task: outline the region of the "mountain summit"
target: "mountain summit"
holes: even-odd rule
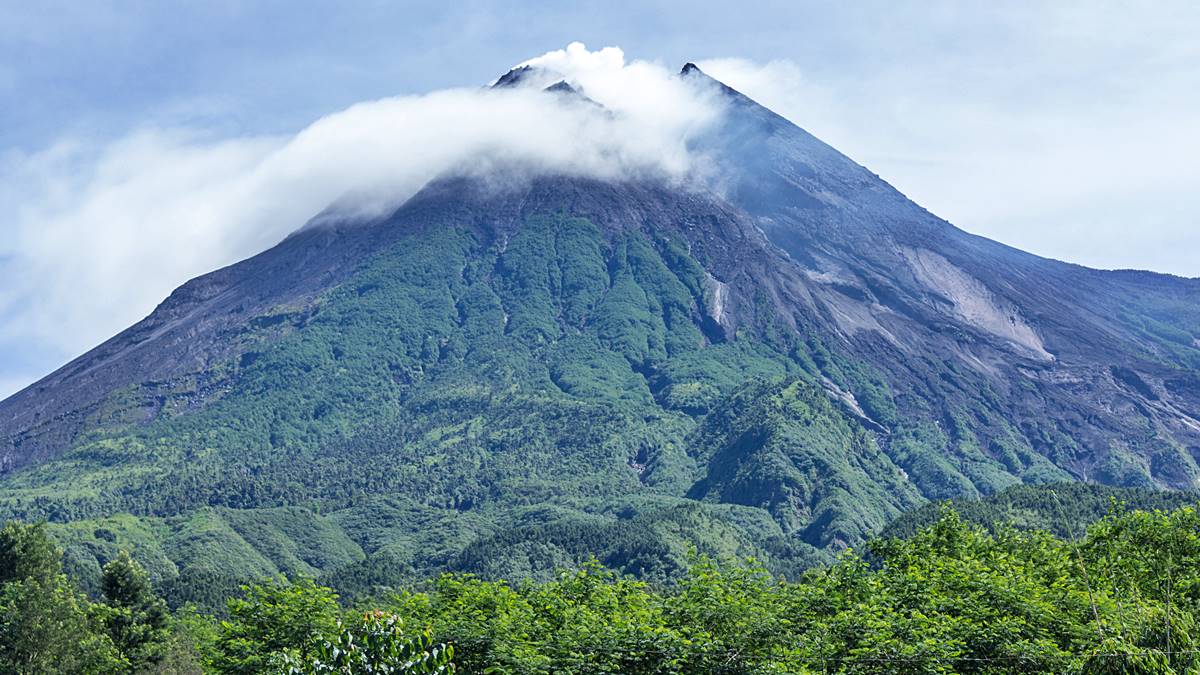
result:
[[[596,555],[603,563],[647,578],[665,578],[677,571],[689,544],[716,555],[756,555],[777,571],[791,572],[877,533],[893,516],[931,499],[990,494],[1013,484],[1071,480],[1154,487],[1197,487],[1200,471],[1200,281],[1142,272],[1104,272],[1037,257],[960,230],[922,209],[867,169],[689,63],[679,80],[715,92],[723,111],[717,123],[688,142],[715,170],[705,183],[640,176],[609,180],[546,172],[503,181],[477,172],[442,175],[390,214],[363,222],[323,218],[255,257],[189,281],[142,321],[0,404],[0,506],[8,516],[54,520],[75,569],[86,576],[119,547],[134,549],[177,600],[201,597],[211,588],[278,571],[322,574],[348,588],[387,583],[450,568],[518,579]],[[589,93],[553,74],[536,83],[548,96]],[[506,73],[494,87],[520,86],[536,73],[529,66]]]

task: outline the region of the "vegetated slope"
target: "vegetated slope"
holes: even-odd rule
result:
[[[393,214],[367,223],[323,217],[265,253],[183,285],[148,318],[0,405],[1,507],[10,516],[80,522],[58,530],[79,570],[91,569],[126,541],[174,563],[152,569],[161,583],[192,590],[277,570],[325,573],[357,588],[453,568],[509,577],[531,575],[595,554],[610,566],[651,578],[672,576],[689,546],[729,556],[755,555],[784,574],[869,536],[901,512],[929,499],[990,494],[1012,485],[1084,478],[1122,485],[1191,487],[1200,450],[1200,282],[1159,275],[1101,272],[1041,259],[962,232],[929,214],[869,172],[795,126],[726,87],[725,123],[694,144],[720,173],[714,189],[644,178],[608,182],[557,175],[504,183],[447,176],[432,183]],[[333,533],[322,543],[295,538],[295,518],[308,518]],[[200,516],[229,525],[201,536],[187,525]],[[696,86],[719,86],[690,66],[681,75]],[[124,529],[101,524],[123,512],[141,518]],[[240,512],[261,526],[237,529]]]
[[[965,521],[994,531],[1003,527],[1046,531],[1064,539],[1081,537],[1087,526],[1114,512],[1135,511],[1171,511],[1200,504],[1200,492],[1117,487],[1082,483],[1062,483],[1062,484],[1014,486],[980,499],[954,499],[931,503],[905,513],[888,524],[879,534],[879,538],[906,538],[935,523],[944,516],[944,511],[948,506]]]
[[[761,398],[756,378],[791,382],[786,394],[812,402],[805,424],[836,428],[853,443],[870,444],[857,417],[829,398],[789,353],[804,347],[791,332],[764,339],[774,317],[752,307],[714,317],[712,268],[729,280],[723,297],[732,298],[755,283],[750,275],[776,255],[742,217],[708,197],[656,188],[555,179],[534,182],[519,197],[524,209],[496,222],[515,198],[456,180],[434,185],[384,224],[392,240],[360,263],[343,281],[310,301],[289,301],[240,331],[243,352],[206,371],[206,389],[163,398],[159,386],[126,388],[102,401],[100,430],[57,459],[10,475],[5,505],[13,514],[73,521],[124,512],[174,521],[212,505],[244,510],[297,505],[320,511],[369,556],[337,574],[360,583],[377,583],[449,568],[500,574],[538,573],[596,554],[613,566],[651,577],[670,577],[692,546],[731,557],[754,555],[789,570],[820,558],[821,526],[797,537],[794,530],[808,519],[783,507],[764,512],[742,499],[699,503],[685,498],[707,459],[690,448],[695,419],[732,393]],[[198,558],[150,572],[181,588],[213,588],[228,559],[269,560],[246,568],[255,574],[287,567],[261,552],[258,536],[241,534],[211,539]],[[66,542],[69,555],[104,557],[109,547],[77,538]],[[890,517],[921,500],[912,490],[905,498],[885,497],[875,506]],[[845,539],[868,533],[873,525],[855,521]],[[150,405],[159,406],[151,419],[130,423]],[[899,479],[901,471],[884,460],[880,469]],[[820,508],[824,497],[816,494],[802,509]],[[158,547],[174,561],[174,539]],[[563,202],[588,218],[564,216]],[[679,227],[696,217],[706,228]],[[484,553],[501,547],[503,560]]]

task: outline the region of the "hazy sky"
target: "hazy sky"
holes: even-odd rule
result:
[[[214,180],[219,175],[257,175],[263,156],[306,142],[313,122],[360,102],[487,83],[514,64],[574,42],[623,48],[626,58],[657,62],[673,71],[689,59],[725,78],[876,172],[913,199],[959,226],[1036,253],[1099,267],[1136,267],[1200,277],[1200,4],[1191,2],[778,2],[386,2],[70,2],[0,0],[0,397],[11,393],[149,312],[173,287],[200,271],[254,252],[279,237],[275,230],[248,232],[203,223],[226,215],[204,206],[248,185]],[[291,211],[275,205],[273,213],[305,218],[310,205],[299,199]],[[135,245],[156,264],[122,254]],[[177,235],[179,213],[189,222],[187,236]]]

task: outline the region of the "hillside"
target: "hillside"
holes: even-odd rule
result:
[[[1200,281],[1146,273],[1097,271],[1039,258],[966,233],[921,209],[867,169],[689,64],[679,76],[690,86],[716,88],[725,106],[721,125],[692,143],[719,169],[716,184],[543,175],[501,185],[475,176],[444,175],[382,219],[313,221],[267,252],[184,284],[147,318],[0,405],[0,507],[6,517],[50,519],[76,570],[93,573],[120,548],[132,548],[177,602],[277,571],[324,575],[351,590],[459,569],[504,578],[536,577],[595,555],[615,569],[654,579],[676,576],[690,546],[720,557],[755,556],[784,576],[869,538],[898,515],[929,500],[992,494],[1011,486],[1079,479],[1123,486],[1193,488],[1200,471]]]
[[[1128,511],[1171,511],[1200,504],[1200,493],[1193,491],[1154,490],[1142,488],[1126,488],[1078,483],[1064,483],[1038,486],[1015,486],[980,499],[956,499],[927,504],[902,515],[887,525],[879,534],[879,538],[907,538],[936,523],[948,508],[954,511],[963,521],[994,532],[1005,527],[1048,532],[1064,540],[1081,537],[1089,525],[1111,514],[1122,514]]]

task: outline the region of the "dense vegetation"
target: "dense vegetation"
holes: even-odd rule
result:
[[[1190,506],[1171,511],[1113,511],[1072,542],[1041,531],[996,527],[993,533],[967,522],[947,506],[934,522],[906,539],[875,540],[866,558],[847,552],[832,564],[811,569],[795,581],[781,580],[753,562],[731,566],[694,554],[679,579],[671,583],[649,584],[590,562],[543,582],[488,581],[473,575],[447,574],[427,583],[342,604],[334,591],[306,577],[275,577],[244,587],[214,616],[186,607],[170,615],[139,564],[123,553],[105,564],[100,591],[89,599],[62,571],[60,554],[41,525],[8,524],[0,534],[0,672],[321,673],[901,673],[1002,672],[1185,673],[1200,667],[1200,513]]]
[[[1105,517],[1117,501],[1130,510],[1173,510],[1186,506],[1200,506],[1200,492],[1117,487],[1079,483],[1060,483],[1040,486],[1023,485],[1012,487],[980,499],[952,499],[948,503],[964,520],[994,532],[999,526],[1025,530],[1043,530],[1065,539],[1081,536],[1088,525]],[[880,538],[906,538],[939,520],[946,502],[927,504],[902,514],[881,530]]]
[[[789,579],[878,533],[890,520],[930,499],[993,494],[1014,485],[1071,479],[1044,454],[1051,446],[1071,455],[1074,441],[1052,428],[1016,429],[1000,404],[967,409],[919,407],[910,393],[895,393],[871,364],[850,357],[802,322],[786,326],[768,297],[740,297],[738,330],[726,331],[712,315],[719,284],[708,271],[729,238],[696,239],[668,226],[611,231],[583,218],[541,215],[503,232],[468,226],[409,228],[311,301],[280,305],[220,339],[233,356],[187,377],[132,386],[108,395],[65,456],[0,476],[0,517],[50,521],[52,534],[66,552],[65,568],[92,594],[99,589],[102,565],[125,549],[138,559],[170,604],[219,608],[241,584],[270,575],[310,576],[353,598],[449,572],[476,574],[485,579],[553,579],[553,572],[595,558],[606,568],[656,584],[679,578],[692,550],[720,560],[755,558],[772,574]],[[926,402],[943,398],[947,384],[990,397],[987,387],[967,371],[929,382]]]

